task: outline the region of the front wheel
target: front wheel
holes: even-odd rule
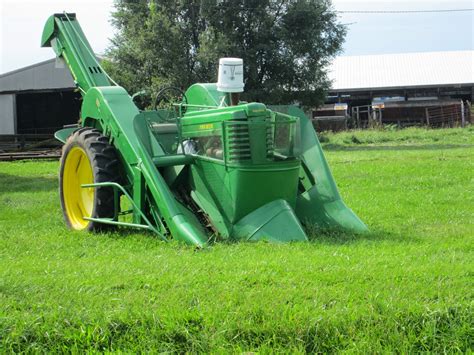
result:
[[[111,187],[85,188],[81,185],[103,182],[117,182],[120,173],[119,169],[120,165],[116,150],[98,130],[90,128],[81,128],[72,134],[64,145],[60,165],[60,198],[64,219],[70,228],[76,230],[94,230],[103,229],[106,225],[88,220],[84,218],[113,218],[115,213],[114,206],[114,193]]]

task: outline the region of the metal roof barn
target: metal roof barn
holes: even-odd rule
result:
[[[333,80],[331,91],[347,91],[369,89],[405,88],[414,87],[474,85],[474,51],[453,51],[449,52],[432,52],[355,56],[337,57],[330,67],[329,77]]]
[[[36,90],[74,89],[75,89],[75,85],[71,75],[67,68],[56,65],[56,59],[52,59],[0,75],[0,93],[25,91]]]
[[[53,59],[42,62],[0,75],[0,135],[12,135],[25,134],[29,135],[46,134],[50,135],[56,130],[64,125],[77,122],[80,106],[80,95],[75,92],[76,88],[72,77],[68,69]]]

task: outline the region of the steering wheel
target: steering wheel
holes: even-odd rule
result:
[[[160,108],[157,106],[163,107],[162,103],[165,103],[165,108],[170,109],[175,107],[172,106],[175,101],[175,97],[181,98],[181,103],[187,104],[188,102],[187,98],[183,90],[177,87],[170,86],[164,88],[159,91],[155,97],[152,108],[156,109]],[[181,106],[181,113],[186,113],[186,106]],[[179,94],[177,95],[172,95],[173,92]]]

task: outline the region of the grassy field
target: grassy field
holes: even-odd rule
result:
[[[322,136],[328,159],[345,201],[369,226],[372,232],[364,236],[320,234],[313,235],[311,243],[280,245],[263,243],[220,244],[201,251],[176,243],[163,243],[152,235],[123,230],[112,234],[96,235],[67,231],[63,224],[57,193],[57,162],[26,162],[0,163],[0,352],[36,351],[47,352],[81,351],[240,352],[411,352],[473,352],[474,345],[474,128],[465,129],[350,132]]]

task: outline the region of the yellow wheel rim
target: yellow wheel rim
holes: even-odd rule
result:
[[[69,152],[66,157],[63,173],[62,189],[63,193],[63,198],[67,217],[69,220],[71,227],[78,230],[85,229],[90,222],[83,218],[92,216],[94,201],[94,188],[81,188],[81,184],[90,184],[94,182],[93,177],[93,173],[91,163],[85,151],[79,147],[73,147]]]

